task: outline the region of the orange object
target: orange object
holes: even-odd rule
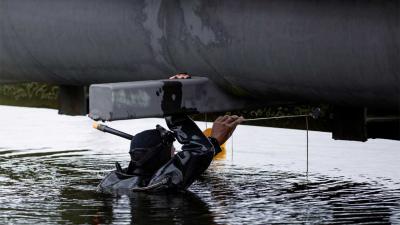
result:
[[[92,126],[94,129],[98,129],[99,124],[95,122],[94,122]]]
[[[218,154],[215,156],[214,157],[215,160],[219,160],[226,159],[226,143],[227,142],[223,143],[220,147],[222,151]],[[212,129],[211,128],[207,128],[207,129],[203,131],[203,134],[207,137],[211,136]]]

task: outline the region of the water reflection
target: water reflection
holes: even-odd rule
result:
[[[91,191],[79,191],[72,189],[69,190],[65,189],[60,193],[64,200],[58,209],[61,213],[62,220],[75,224],[87,223],[96,224],[112,224],[110,223],[134,224],[214,224],[214,217],[207,204],[203,201],[195,194],[189,191],[184,193],[167,194],[157,194],[131,193],[127,195],[120,196],[95,193]],[[83,202],[90,204],[78,204]]]
[[[112,168],[114,162],[106,158],[98,158],[95,150],[75,150],[32,153],[32,151],[20,151],[12,153],[8,150],[0,151],[0,201],[1,223],[30,223],[51,224],[58,223],[81,224],[240,224],[280,224],[284,223],[317,224],[349,224],[354,223],[381,224],[400,223],[400,189],[387,187],[376,182],[357,182],[341,177],[329,177],[312,173],[307,181],[303,174],[270,169],[270,166],[252,167],[233,164],[223,161],[215,161],[206,173],[191,187],[189,192],[177,194],[158,194],[130,193],[123,195],[107,195],[96,192],[96,187],[103,175],[104,168]]]
[[[105,195],[95,191],[98,184],[108,171],[113,169],[115,160],[125,165],[129,157],[127,151],[129,144],[124,140],[91,130],[91,120],[84,117],[61,117],[54,111],[0,107],[1,118],[9,118],[1,122],[6,129],[0,129],[0,224],[286,224],[400,224],[400,165],[397,161],[400,156],[399,143],[383,140],[374,140],[363,143],[332,141],[328,134],[310,132],[310,168],[312,172],[307,180],[304,175],[304,136],[302,131],[246,127],[238,127],[237,131],[234,157],[228,152],[226,160],[215,161],[204,175],[192,185],[188,193],[173,195],[151,195],[140,193],[124,195]],[[157,124],[164,125],[162,120],[147,119],[113,123],[115,128],[131,133],[152,128]]]

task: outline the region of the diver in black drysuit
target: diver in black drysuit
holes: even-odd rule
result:
[[[184,190],[190,186],[198,176],[207,169],[215,155],[221,152],[220,143],[223,144],[231,135],[237,125],[243,121],[243,117],[233,116],[228,116],[220,117],[214,122],[212,136],[207,138],[197,126],[192,119],[185,115],[173,115],[165,118],[168,127],[171,131],[165,129],[158,125],[156,129],[144,131],[138,134],[132,139],[130,153],[131,157],[131,161],[128,167],[124,169],[116,162],[117,169],[105,177],[99,186],[99,190],[104,192],[149,191],[159,191],[163,190],[174,191]],[[182,151],[174,154],[173,143],[175,139],[182,144]]]

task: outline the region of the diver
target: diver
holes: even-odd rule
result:
[[[99,190],[104,192],[117,191],[155,191],[166,190],[177,191],[187,189],[194,181],[202,173],[208,168],[214,156],[221,151],[220,145],[226,142],[232,134],[237,126],[243,121],[243,117],[226,115],[218,117],[213,123],[212,130],[210,137],[206,137],[191,118],[186,115],[173,115],[165,118],[169,131],[157,124],[156,129],[143,131],[135,135],[132,139],[129,153],[131,160],[127,168],[122,169],[119,163],[116,163],[116,170],[107,175],[99,185]],[[175,140],[182,144],[182,151],[175,154],[175,150],[173,144]]]
[[[156,129],[144,131],[133,136],[107,127],[112,133],[131,140],[130,150],[129,152],[131,159],[128,167],[123,169],[118,162],[116,165],[116,170],[107,175],[99,185],[99,190],[105,192],[115,191],[119,192],[134,191],[158,191],[163,190],[178,191],[187,189],[209,166],[214,156],[221,151],[220,145],[224,144],[233,133],[238,124],[240,124],[245,119],[236,115],[230,116],[227,115],[219,117],[214,121],[210,137],[206,137],[190,117],[186,115],[173,115],[165,118],[169,131],[157,124]],[[179,73],[169,78],[172,79],[190,79],[191,77],[186,73]],[[175,154],[173,143],[176,139],[182,146],[182,151]]]

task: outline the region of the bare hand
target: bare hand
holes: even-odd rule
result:
[[[221,145],[227,141],[234,131],[236,129],[237,125],[244,121],[244,117],[239,117],[236,115],[231,116],[225,115],[226,116],[221,116],[216,119],[213,124],[211,135],[211,137],[215,138],[218,142]]]
[[[190,79],[191,77],[191,76],[185,73],[180,73],[175,75],[170,77],[169,79]]]

